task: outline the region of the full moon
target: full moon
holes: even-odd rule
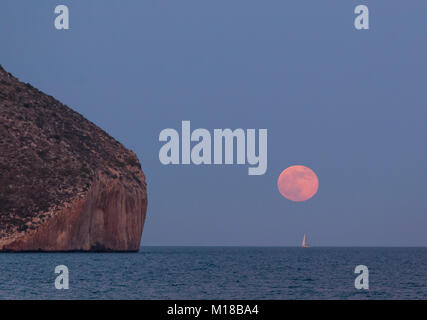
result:
[[[280,193],[286,198],[292,201],[299,202],[305,201],[311,198],[315,195],[318,190],[319,182],[317,177],[315,173],[309,168],[305,166],[301,165],[297,165],[286,168],[280,175],[277,182],[278,188]]]

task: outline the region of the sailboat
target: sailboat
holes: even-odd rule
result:
[[[306,242],[306,235],[305,233],[303,239],[302,243],[302,247],[304,248],[308,248],[311,246],[307,243]]]

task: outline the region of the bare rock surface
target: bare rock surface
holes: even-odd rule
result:
[[[138,251],[146,214],[147,204],[146,181],[140,163],[135,154],[84,117],[58,101],[27,84],[20,82],[0,66],[0,250],[7,251]]]

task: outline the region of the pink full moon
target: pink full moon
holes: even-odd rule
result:
[[[316,193],[318,191],[319,181],[314,171],[307,167],[302,165],[297,165],[289,167],[282,172],[279,177],[277,183],[279,191],[284,197],[292,201],[299,202],[305,201],[313,197]]]

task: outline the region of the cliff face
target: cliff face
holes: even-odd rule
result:
[[[147,209],[147,198],[145,177],[136,155],[82,116],[56,100],[27,84],[22,83],[0,67],[0,250],[7,251],[137,251],[139,247]]]

